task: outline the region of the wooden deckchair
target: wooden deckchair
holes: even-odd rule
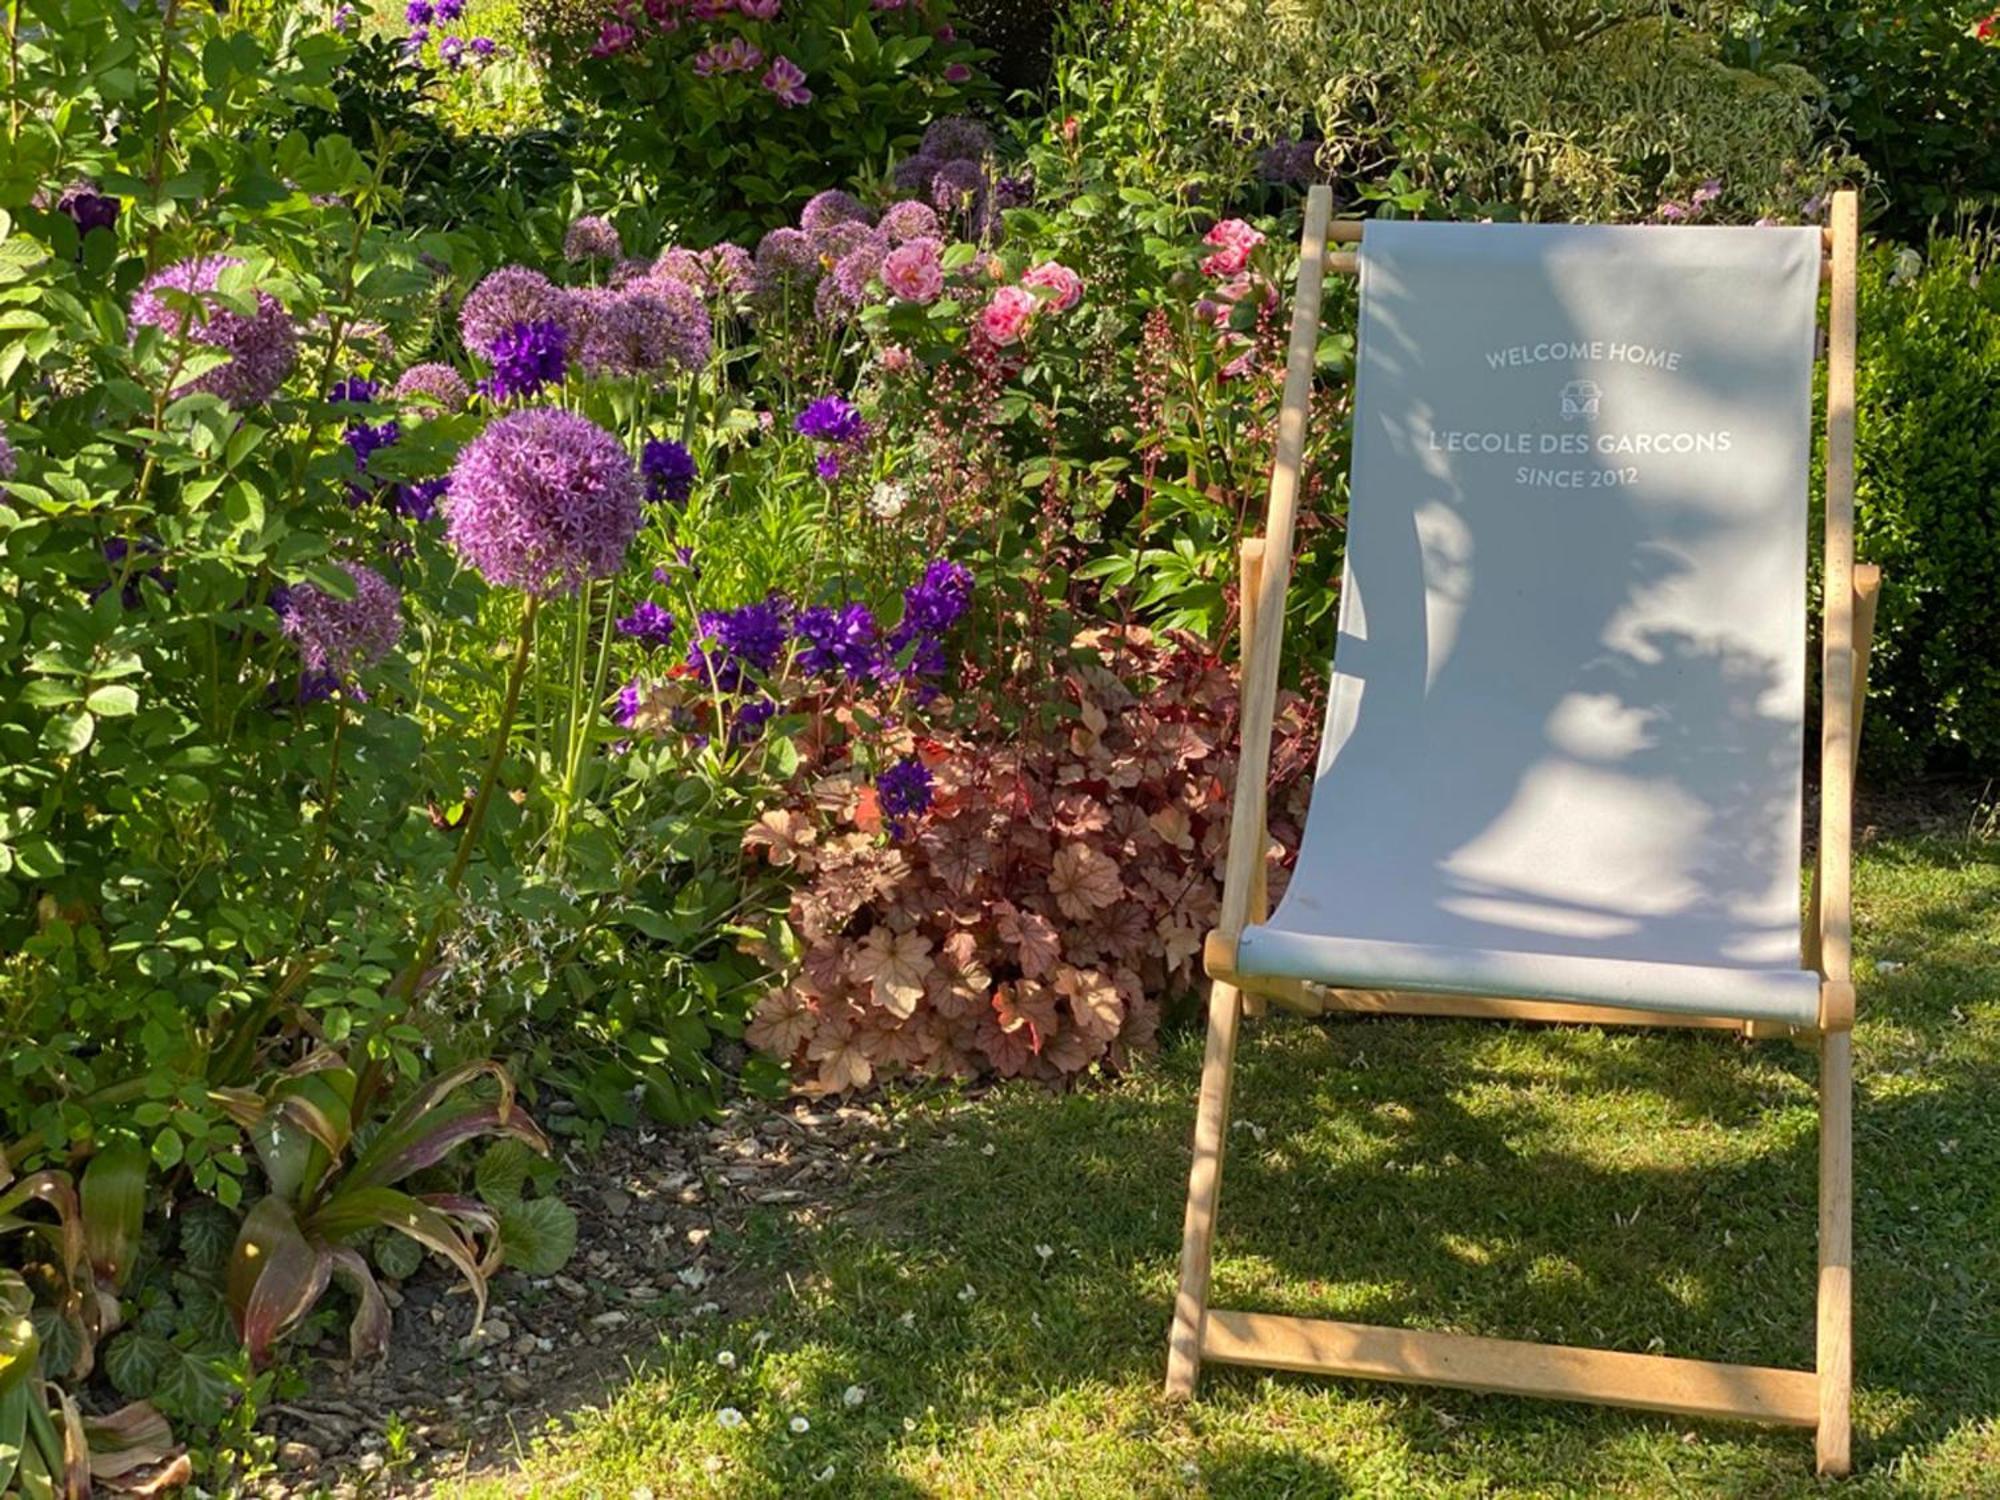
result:
[[[1330,222],[1330,193],[1315,187],[1308,199],[1265,536],[1245,542],[1242,555],[1242,739],[1220,919],[1204,950],[1213,985],[1167,1378],[1169,1394],[1191,1396],[1203,1360],[1743,1419],[1815,1429],[1819,1472],[1845,1474],[1850,1464],[1851,1318],[1851,798],[1878,573],[1853,561],[1853,480],[1857,206],[1853,192],[1836,193],[1816,252],[1788,239],[1789,252],[1818,260],[1818,281],[1830,283],[1826,357],[1823,635],[1817,864],[1800,949],[1805,995],[1718,1004],[1711,1010],[1643,1003],[1659,986],[1642,983],[1600,1002],[1587,981],[1528,990],[1476,989],[1462,976],[1428,984],[1420,973],[1394,984],[1354,984],[1342,972],[1314,973],[1313,944],[1292,942],[1287,962],[1274,962],[1265,891],[1267,782],[1292,544],[1325,272],[1355,274],[1366,251],[1328,249],[1363,241],[1364,224]],[[1268,999],[1295,1009],[1539,1021],[1711,1027],[1793,1037],[1818,1048],[1820,1109],[1817,1346],[1814,1370],[1766,1368],[1214,1309],[1209,1304],[1211,1256],[1239,1022]],[[1805,691],[1800,667],[1791,773],[1796,778]],[[1794,779],[1790,905],[1796,911],[1797,783]],[[1809,395],[1799,402],[1799,423],[1810,423]],[[1684,230],[1597,231],[1658,236]],[[1363,345],[1369,338],[1365,278]]]

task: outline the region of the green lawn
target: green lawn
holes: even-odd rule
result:
[[[523,1474],[474,1486],[471,1494],[961,1497],[1678,1495],[1761,1496],[1814,1493],[1811,1434],[1431,1390],[1214,1370],[1186,1408],[1160,1396],[1201,1037],[1180,1034],[1141,1076],[1066,1097],[1012,1088],[973,1103],[906,1103],[912,1151],[863,1175],[853,1209],[837,1228],[754,1235],[776,1290],[761,1318],[664,1348],[616,1400],[528,1451]],[[1801,1367],[1812,1355],[1815,1118],[1812,1055],[1785,1043],[1432,1021],[1272,1021],[1252,1023],[1243,1052],[1215,1280],[1219,1304]],[[1851,1495],[2000,1496],[2000,844],[1904,839],[1870,847],[1857,869],[1862,1019],[1857,1035],[1857,1468]]]

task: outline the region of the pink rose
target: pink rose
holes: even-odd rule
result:
[[[1079,304],[1083,290],[1083,283],[1078,273],[1058,262],[1050,261],[1032,267],[1021,276],[1022,286],[1043,289],[1051,294],[1046,305],[1054,312],[1065,312]]]
[[[1265,236],[1242,219],[1227,219],[1217,223],[1204,237],[1203,243],[1216,248],[1216,252],[1201,261],[1201,270],[1212,277],[1235,276],[1244,270],[1253,251],[1264,242]]]
[[[979,328],[990,343],[998,347],[1011,346],[1020,340],[1039,305],[1039,299],[1031,292],[1019,286],[1010,286],[998,289],[979,316]]]
[[[894,296],[903,301],[924,304],[934,301],[943,289],[944,279],[940,261],[941,243],[936,237],[924,236],[912,240],[891,251],[883,260],[880,273],[883,284]]]

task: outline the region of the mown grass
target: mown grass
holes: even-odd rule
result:
[[[1160,1391],[1201,1039],[1178,1035],[1141,1077],[1065,1097],[1009,1088],[975,1102],[908,1105],[912,1151],[862,1176],[853,1209],[836,1228],[756,1235],[778,1291],[759,1319],[670,1345],[607,1406],[528,1446],[519,1472],[461,1486],[471,1495],[984,1497],[1769,1496],[1815,1493],[1810,1434],[1423,1389],[1212,1369],[1194,1405],[1169,1404]],[[1219,1304],[1802,1367],[1812,1360],[1815,1123],[1812,1055],[1784,1043],[1442,1022],[1255,1023],[1242,1054],[1215,1282]],[[1863,1020],[1857,1035],[1857,1473],[1850,1495],[2000,1496],[2000,844],[1911,839],[1874,845],[1858,867]]]

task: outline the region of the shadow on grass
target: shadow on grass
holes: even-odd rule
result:
[[[816,1492],[876,1497],[983,1494],[1310,1496],[1488,1493],[1762,1495],[1811,1492],[1811,1435],[1453,1392],[1212,1370],[1191,1407],[1160,1398],[1201,1037],[1184,1034],[1142,1078],[1068,1097],[1010,1088],[959,1108],[914,1111],[915,1149],[870,1180],[843,1219],[797,1244],[797,1294],[771,1314],[773,1345],[792,1348],[784,1394],[802,1409],[838,1410],[848,1384],[867,1387],[867,1404],[839,1423],[840,1471]],[[1241,1050],[1215,1275],[1215,1304],[1807,1369],[1813,1346],[1817,1114],[1810,1052],[1719,1037],[1426,1021],[1252,1022]],[[1862,870],[1863,955],[1896,953],[1905,967],[1865,984],[1857,1048],[1857,1493],[1977,1493],[2000,1406],[2000,1112],[1991,1107],[2000,1077],[2000,850],[1950,845],[1878,851]],[[790,1494],[816,1461],[773,1422],[718,1493]]]

